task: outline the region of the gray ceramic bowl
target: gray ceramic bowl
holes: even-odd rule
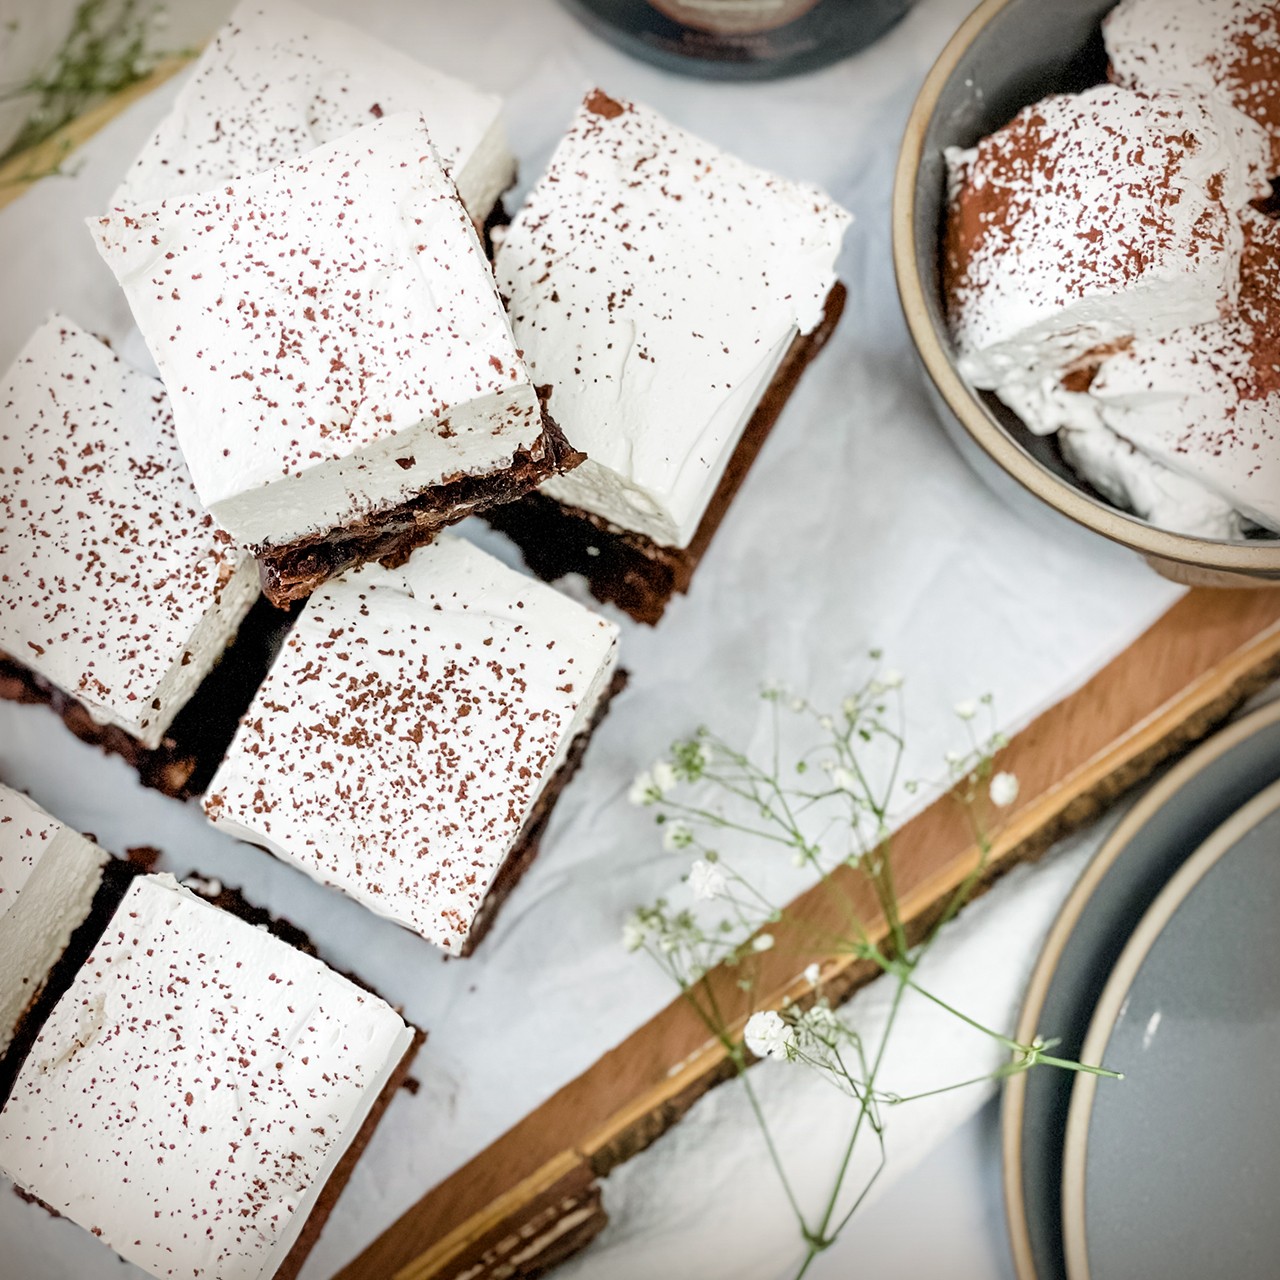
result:
[[[1162,574],[1191,585],[1280,586],[1280,539],[1215,541],[1163,531],[1109,504],[1074,474],[1061,457],[1053,438],[1037,437],[992,396],[973,390],[959,375],[945,319],[940,280],[940,239],[945,211],[945,147],[969,147],[1008,121],[1018,110],[1052,92],[1077,91],[1104,80],[1106,63],[1099,22],[1116,0],[984,0],[955,35],[926,79],[908,123],[895,181],[893,220],[895,269],[905,317],[945,426],[978,471],[1014,501],[1028,501],[1028,494],[1075,521],[1142,554]]]

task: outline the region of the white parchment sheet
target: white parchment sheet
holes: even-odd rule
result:
[[[423,1088],[397,1097],[303,1273],[310,1280],[331,1274],[419,1197],[661,1008],[673,995],[663,978],[618,945],[622,916],[679,880],[688,857],[662,851],[648,817],[624,799],[632,775],[699,721],[746,741],[757,728],[759,681],[776,675],[815,699],[835,701],[862,673],[865,651],[876,646],[909,678],[909,774],[934,778],[958,728],[948,709],[959,699],[993,691],[1004,723],[1014,729],[1080,684],[1153,622],[1179,595],[1126,552],[1050,516],[1027,520],[996,500],[952,451],[926,401],[898,308],[890,265],[889,194],[898,141],[915,92],[930,63],[969,8],[967,0],[923,0],[894,32],[869,52],[814,76],[757,86],[715,86],[650,70],[598,42],[551,1],[314,0],[412,54],[505,95],[522,192],[536,179],[583,91],[592,85],[643,101],[751,161],[823,186],[857,215],[840,266],[852,296],[841,327],[790,403],[699,570],[691,596],[676,600],[656,630],[623,621],[623,659],[633,678],[594,740],[581,773],[560,801],[539,859],[474,957],[446,963],[429,945],[257,851],[210,830],[197,809],[141,789],[123,764],[75,741],[45,708],[0,705],[0,776],[114,851],[143,842],[164,848],[167,869],[213,874],[306,929],[333,963],[358,972],[431,1034],[416,1071]],[[124,302],[81,221],[98,211],[173,96],[167,86],[120,117],[83,150],[75,176],[48,179],[0,214],[0,363],[7,365],[35,325],[53,308],[112,339],[125,356],[146,363]],[[0,1196],[0,1280],[124,1280],[133,1274],[89,1236],[8,1194]],[[208,32],[228,5],[174,3],[175,39]],[[497,537],[465,526],[493,548]]]

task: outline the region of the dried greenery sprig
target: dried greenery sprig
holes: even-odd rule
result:
[[[67,35],[48,66],[23,83],[0,91],[0,102],[32,97],[35,102],[19,133],[0,158],[0,162],[43,142],[102,98],[126,88],[149,75],[163,56],[153,46],[153,40],[167,22],[165,6],[150,0],[80,0]]]
[[[673,744],[669,755],[638,776],[629,795],[634,803],[654,809],[668,851],[687,851],[694,858],[685,879],[689,901],[675,905],[666,897],[634,911],[623,927],[624,946],[647,953],[672,979],[723,1048],[739,1075],[804,1243],[799,1275],[838,1237],[886,1165],[885,1124],[889,1109],[926,1097],[1045,1066],[1118,1078],[1116,1073],[1051,1056],[1054,1042],[1038,1038],[1024,1045],[977,1021],[919,985],[915,971],[941,931],[969,900],[987,867],[997,815],[1017,801],[1018,779],[995,764],[1007,743],[998,729],[990,696],[953,708],[968,741],[945,758],[950,793],[967,815],[979,857],[922,940],[911,942],[895,890],[892,850],[895,813],[920,784],[900,777],[905,757],[904,678],[880,665],[880,654],[872,652],[869,675],[835,712],[826,712],[774,682],[763,688],[770,732],[761,760],[705,728]],[[818,962],[804,968],[813,1001],[753,1011],[740,1035],[726,1019],[708,974],[720,965],[734,971],[743,992],[754,993],[760,954],[773,949],[782,908],[744,872],[736,850],[769,849],[807,870],[836,897],[843,928],[833,936],[804,938],[805,951],[872,962],[895,984],[887,1019],[873,1046],[831,1006]],[[812,1068],[851,1100],[857,1114],[830,1193],[818,1214],[804,1213],[786,1173],[767,1116],[746,1069],[764,1057]],[[1010,1055],[994,1073],[906,1097],[884,1088],[880,1076],[893,1027],[906,993],[913,992],[993,1040]],[[848,1188],[856,1147],[865,1137],[878,1147],[878,1163],[863,1187]],[[870,886],[885,926],[872,935],[849,885],[850,873]],[[783,768],[784,714],[798,718],[814,741]]]

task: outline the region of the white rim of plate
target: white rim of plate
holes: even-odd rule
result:
[[[1104,878],[1134,838],[1168,801],[1223,755],[1280,720],[1280,698],[1244,716],[1204,741],[1148,790],[1124,818],[1090,861],[1054,920],[1029,981],[1014,1037],[1020,1043],[1028,1043],[1041,1031],[1038,1024],[1062,955],[1072,934]],[[1006,1222],[1017,1280],[1038,1280],[1023,1190],[1022,1141],[1026,1110],[1027,1076],[1019,1073],[1005,1083],[1002,1105],[1002,1172]]]
[[[1275,782],[1257,795],[1217,828],[1174,875],[1149,908],[1126,945],[1109,978],[1091,1020],[1079,1061],[1099,1064],[1132,986],[1149,952],[1173,916],[1197,885],[1247,834],[1280,809],[1280,782]],[[1090,1280],[1085,1213],[1086,1168],[1090,1119],[1100,1077],[1080,1073],[1074,1085],[1068,1114],[1063,1166],[1063,1240],[1068,1280]]]

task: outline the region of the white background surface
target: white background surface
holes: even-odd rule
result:
[[[942,753],[957,742],[952,703],[990,689],[1012,728],[1069,692],[1144,629],[1179,594],[1123,551],[1049,517],[1028,522],[991,496],[951,451],[927,405],[898,310],[889,261],[889,190],[898,139],[916,89],[932,59],[968,10],[968,0],[926,0],[875,50],[815,76],[761,86],[714,86],[663,75],[603,46],[547,0],[316,2],[411,53],[508,96],[508,122],[525,190],[538,174],[582,92],[592,84],[645,101],[725,147],[782,173],[820,183],[857,215],[841,262],[852,300],[830,349],[806,377],[728,516],[688,598],[676,601],[657,630],[624,625],[623,658],[634,678],[595,739],[581,775],[562,800],[538,861],[473,959],[446,963],[430,946],[204,825],[198,810],[139,789],[125,766],[73,740],[45,709],[0,706],[0,775],[115,851],[143,842],[164,848],[167,868],[217,875],[307,929],[334,963],[359,972],[432,1034],[417,1070],[423,1089],[398,1097],[303,1273],[310,1280],[330,1274],[423,1194],[670,1000],[665,980],[616,943],[623,914],[676,883],[688,858],[662,851],[646,818],[622,799],[633,773],[700,720],[744,741],[758,729],[755,690],[762,676],[778,675],[818,700],[833,702],[862,675],[865,650],[876,645],[909,677],[910,774],[936,779]],[[75,178],[48,180],[0,215],[0,364],[7,364],[36,323],[54,307],[139,355],[126,307],[80,220],[98,211],[172,95],[163,90],[119,119],[87,147]],[[89,1237],[10,1196],[0,1196],[0,1276],[5,1280],[120,1280],[132,1274]],[[226,9],[192,1],[174,6],[173,42],[192,40]],[[1012,963],[1030,965],[1036,931],[1019,925]],[[54,11],[8,0],[21,20],[47,21]],[[987,1193],[956,1214],[988,1220]],[[966,923],[961,952],[983,941]],[[775,874],[780,891],[794,887],[790,869]],[[920,1133],[921,1151],[947,1126]]]

